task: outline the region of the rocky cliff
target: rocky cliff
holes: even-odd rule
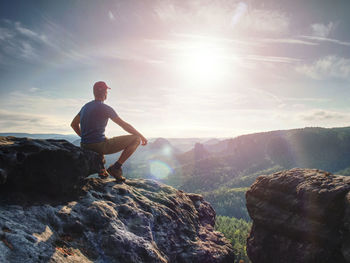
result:
[[[2,183],[0,189],[0,262],[202,262],[233,262],[234,258],[233,251],[229,243],[221,233],[214,231],[215,211],[200,195],[185,193],[163,184],[150,180],[128,180],[122,184],[116,184],[113,179],[105,180],[84,177],[100,168],[101,160],[99,156],[91,152],[84,151],[64,141],[48,140],[34,140],[10,138],[0,138],[0,164]]]
[[[27,194],[30,196],[43,194],[43,197],[61,198],[76,195],[81,188],[85,179],[89,174],[96,173],[103,165],[101,156],[93,152],[82,149],[64,140],[45,140],[11,137],[0,137],[0,192]]]
[[[338,176],[320,170],[300,169],[294,169],[265,176],[259,176],[246,195],[248,212],[253,220],[252,229],[247,241],[247,253],[253,263],[275,262],[282,263],[301,263],[310,262],[315,263],[338,262],[350,262],[350,177]]]

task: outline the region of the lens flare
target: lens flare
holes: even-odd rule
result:
[[[167,156],[171,156],[173,154],[173,150],[170,146],[166,145],[167,146],[162,147],[161,152],[163,155]]]
[[[157,179],[163,179],[167,177],[173,172],[173,169],[167,164],[166,163],[159,160],[151,160],[149,163],[150,171],[151,175],[155,177]]]

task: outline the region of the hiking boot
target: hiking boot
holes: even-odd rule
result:
[[[108,178],[109,174],[110,175],[107,171],[106,169],[101,169],[99,173],[98,172],[98,176],[102,179],[104,179]]]
[[[127,179],[121,175],[124,173],[122,172],[122,168],[120,167],[118,168],[113,165],[111,165],[107,170],[108,173],[116,179],[116,181],[124,182]]]

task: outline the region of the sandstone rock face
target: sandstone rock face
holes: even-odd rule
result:
[[[5,191],[12,192],[43,194],[54,196],[60,196],[69,195],[76,192],[80,189],[84,180],[89,174],[96,173],[103,165],[101,156],[93,152],[82,149],[64,140],[44,140],[10,137],[0,137],[0,193]]]
[[[247,253],[253,263],[275,262],[292,263],[301,263],[310,262],[314,263],[339,262],[350,262],[350,177],[338,176],[320,170],[302,169],[294,169],[265,176],[259,176],[246,195],[248,212],[253,220],[252,230],[247,240]]]
[[[101,156],[92,152],[83,150],[65,141],[59,140],[34,140],[9,137],[0,137],[0,262],[99,262],[103,263],[116,262],[126,263],[131,262],[185,262],[212,263],[217,262],[230,263],[234,261],[233,249],[221,233],[214,231],[215,211],[200,195],[186,193],[151,180],[128,180],[122,184],[116,184],[114,180],[106,180],[86,178],[90,173],[98,171],[102,167]]]
[[[170,187],[151,180],[128,180],[123,184],[117,184],[112,180],[88,179],[83,189],[83,194],[78,200],[55,206],[49,205],[32,206],[6,205],[0,205],[0,262],[149,262],[228,262],[232,263],[234,259],[233,251],[229,243],[222,234],[213,230],[215,218],[215,212],[210,205],[200,195],[188,194]]]

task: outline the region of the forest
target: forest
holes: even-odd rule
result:
[[[238,219],[233,217],[219,216],[216,218],[216,222],[215,229],[218,231],[222,232],[225,236],[231,243],[235,252],[236,262],[242,263],[245,262],[250,262],[246,252],[246,240],[249,234],[250,230],[252,224],[242,219]]]

